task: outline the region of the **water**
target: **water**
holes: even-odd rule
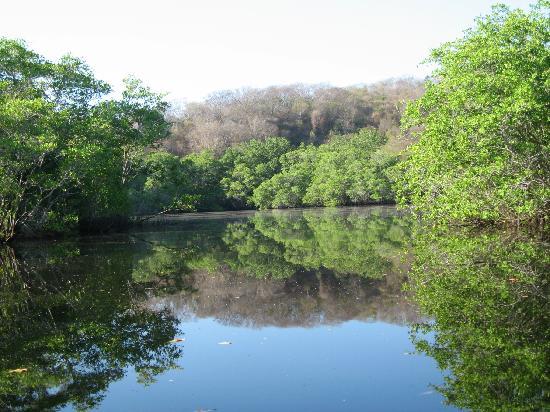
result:
[[[506,238],[501,234],[433,233],[391,207],[371,207],[266,212],[224,213],[165,218],[130,233],[57,242],[24,242],[0,251],[0,407],[9,410],[73,410],[78,409],[150,411],[277,411],[286,410],[309,411],[425,411],[506,408],[539,409],[547,404],[548,294],[546,247],[541,241],[522,237]]]

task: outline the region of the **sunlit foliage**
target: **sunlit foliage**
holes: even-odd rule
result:
[[[550,96],[549,81],[550,52],[548,46],[550,39],[550,5],[547,0],[539,0],[531,11],[511,10],[503,6],[495,6],[491,14],[476,20],[475,26],[466,32],[462,38],[445,44],[433,51],[428,62],[437,66],[426,85],[425,95],[407,107],[402,127],[419,135],[419,142],[412,147],[410,156],[404,164],[404,176],[399,185],[399,196],[403,202],[410,202],[417,211],[441,221],[543,221],[548,214],[550,156],[548,120]]]
[[[91,227],[94,221],[125,218],[130,210],[127,195],[127,184],[133,173],[134,160],[142,150],[168,134],[168,124],[164,119],[166,104],[159,95],[153,93],[134,79],[127,79],[121,98],[117,100],[109,99],[110,86],[96,79],[90,69],[80,60],[70,56],[62,57],[58,62],[51,62],[27,48],[24,42],[0,39],[0,241],[12,238],[17,231],[35,232],[62,232],[79,224]]]
[[[399,157],[388,153],[382,149],[387,139],[372,129],[363,129],[355,134],[343,136],[334,136],[328,143],[317,146],[302,146],[295,150],[287,153],[281,157],[282,171],[260,185],[254,192],[253,201],[260,208],[272,208],[310,206],[332,206],[390,202],[394,200],[392,184],[387,172],[397,163]]]

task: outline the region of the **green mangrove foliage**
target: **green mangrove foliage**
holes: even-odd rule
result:
[[[178,331],[178,320],[166,310],[151,310],[140,303],[147,297],[144,285],[132,281],[133,254],[125,251],[129,243],[121,242],[114,247],[112,243],[99,248],[87,245],[67,244],[18,251],[17,255],[7,246],[0,248],[0,410],[57,410],[65,406],[71,406],[79,410],[97,408],[110,384],[122,378],[130,366],[136,371],[140,384],[151,384],[156,375],[176,366],[176,361],[181,355],[181,347],[169,343]]]
[[[550,3],[546,0],[539,0],[529,13],[519,10],[512,11],[504,6],[495,6],[491,14],[476,20],[476,25],[465,33],[464,37],[435,49],[428,60],[437,67],[427,82],[424,96],[407,107],[402,122],[402,127],[419,135],[419,142],[412,147],[409,158],[403,163],[404,174],[399,184],[398,195],[402,202],[409,202],[425,215],[441,220],[494,222],[515,220],[530,221],[543,221],[548,213],[550,157],[548,118],[550,97],[549,80]]]
[[[390,154],[381,149],[387,139],[372,129],[363,129],[355,134],[346,136],[335,136],[326,144],[318,146],[302,146],[294,151],[287,153],[281,157],[282,171],[263,183],[254,191],[253,201],[260,208],[272,208],[310,206],[332,206],[390,202],[394,200],[394,195],[391,182],[387,172],[398,160],[398,156]]]
[[[415,232],[413,246],[416,259],[410,277],[415,298],[426,315],[433,318],[433,322],[417,326],[413,339],[418,350],[427,354],[437,361],[441,369],[450,373],[444,384],[437,388],[446,398],[448,402],[464,409],[486,411],[504,410],[515,411],[538,411],[547,409],[550,401],[548,389],[550,385],[550,307],[548,299],[550,292],[548,269],[550,262],[547,244],[518,234],[484,233],[471,233],[453,230],[440,233]],[[435,338],[425,339],[426,333],[434,334]]]
[[[36,232],[61,232],[79,225],[89,225],[93,221],[123,219],[129,214],[128,185],[133,176],[135,160],[142,150],[167,135],[169,125],[164,119],[166,104],[159,95],[153,93],[134,79],[128,79],[120,100],[108,99],[109,85],[96,79],[83,61],[67,55],[56,62],[51,62],[27,48],[23,42],[0,39],[0,241],[10,240],[17,231]]]
[[[23,42],[0,39],[0,241],[10,240],[18,233],[57,233],[77,228],[91,230],[128,222],[128,217],[161,213],[254,208],[258,209],[373,204],[400,201],[435,221],[483,223],[528,221],[544,225],[548,214],[550,152],[548,135],[550,38],[549,0],[540,0],[527,12],[496,6],[490,15],[480,18],[462,38],[435,49],[428,60],[437,67],[426,83],[425,95],[407,105],[402,121],[404,142],[418,140],[403,157],[396,154],[395,134],[370,103],[363,106],[361,94],[320,88],[319,101],[312,106],[306,101],[318,92],[275,90],[240,94],[215,96],[202,106],[189,106],[190,115],[180,120],[187,137],[208,138],[211,125],[216,139],[228,140],[212,146],[204,142],[196,147],[211,147],[211,150],[180,157],[158,148],[168,142],[167,106],[164,99],[130,78],[120,99],[110,99],[110,86],[96,79],[83,61],[67,56],[54,63],[27,49]],[[250,118],[256,97],[268,104],[258,106],[262,116]],[[413,87],[403,96],[418,97],[421,87],[413,81]],[[359,103],[360,111],[346,109],[345,101]],[[401,117],[396,102],[390,123]],[[276,113],[283,116],[274,128],[269,125]],[[384,110],[386,93],[376,94]],[[233,111],[240,108],[244,112],[235,118]],[[251,138],[252,130],[258,130],[257,138]],[[286,137],[265,137],[279,133]]]
[[[279,157],[291,149],[289,142],[284,138],[272,137],[263,141],[252,140],[226,150],[221,157],[210,151],[190,154],[182,158],[164,151],[153,151],[142,156],[139,160],[138,172],[131,183],[131,197],[134,214],[138,215],[165,212],[210,211],[253,207],[252,194],[258,185],[280,171],[281,166]]]
[[[152,214],[166,212],[184,212],[210,210],[222,210],[229,205],[220,182],[223,175],[222,163],[210,152],[206,151],[181,158],[163,151],[154,151],[144,155],[139,159],[136,168],[137,172],[130,184],[129,196],[132,207],[132,214],[137,215]]]
[[[195,211],[233,209],[256,207],[261,209],[309,206],[333,206],[391,202],[395,197],[389,173],[400,158],[396,155],[388,153],[383,147],[388,139],[371,129],[363,129],[353,135],[333,136],[328,143],[319,146],[302,145],[295,149],[285,138],[273,137],[262,140],[254,139],[228,149],[219,157],[208,151],[188,155],[182,158],[162,151],[149,153],[142,158],[141,166],[132,184],[132,199],[135,214],[159,213],[165,211]]]
[[[312,181],[314,168],[317,162],[318,154],[317,147],[310,145],[301,145],[300,147],[281,156],[280,160],[282,171],[262,183],[253,191],[253,202],[261,209],[284,207],[299,207],[303,205],[303,198]]]
[[[245,207],[253,205],[252,196],[254,190],[264,181],[270,178],[280,171],[281,165],[279,159],[280,156],[290,150],[290,143],[286,139],[279,137],[271,137],[262,141],[258,140],[252,140],[243,144],[227,149],[222,156],[221,161],[226,171],[225,176],[222,178],[221,183],[228,198],[238,207]]]

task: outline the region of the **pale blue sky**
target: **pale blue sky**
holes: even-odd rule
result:
[[[474,17],[488,12],[495,1],[487,0],[292,0],[162,0],[150,1],[128,0],[0,0],[0,36],[25,39],[30,47],[52,59],[68,52],[85,59],[99,77],[117,86],[126,75],[133,74],[158,91],[168,92],[171,100],[197,100],[216,90],[250,86],[254,87],[301,82],[306,83],[328,83],[341,86],[372,82],[390,77],[407,76],[423,77],[427,70],[418,65],[431,48],[460,36],[463,30],[471,25]],[[501,3],[515,7],[528,8],[530,0],[505,0]]]

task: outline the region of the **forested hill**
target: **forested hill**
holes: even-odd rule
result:
[[[356,86],[343,88],[320,85],[313,86],[301,85],[277,86],[261,89],[245,89],[230,91],[223,91],[213,94],[203,102],[188,104],[179,109],[173,109],[169,117],[173,124],[171,136],[164,143],[165,149],[174,154],[181,155],[208,149],[219,153],[231,146],[254,139],[261,139],[271,136],[285,137],[294,145],[305,143],[321,144],[327,142],[329,136],[351,133],[365,127],[373,127],[389,138],[388,145],[397,152],[407,144],[406,140],[398,139],[400,118],[405,102],[416,99],[423,94],[423,81],[408,78],[388,80],[366,86]]]

